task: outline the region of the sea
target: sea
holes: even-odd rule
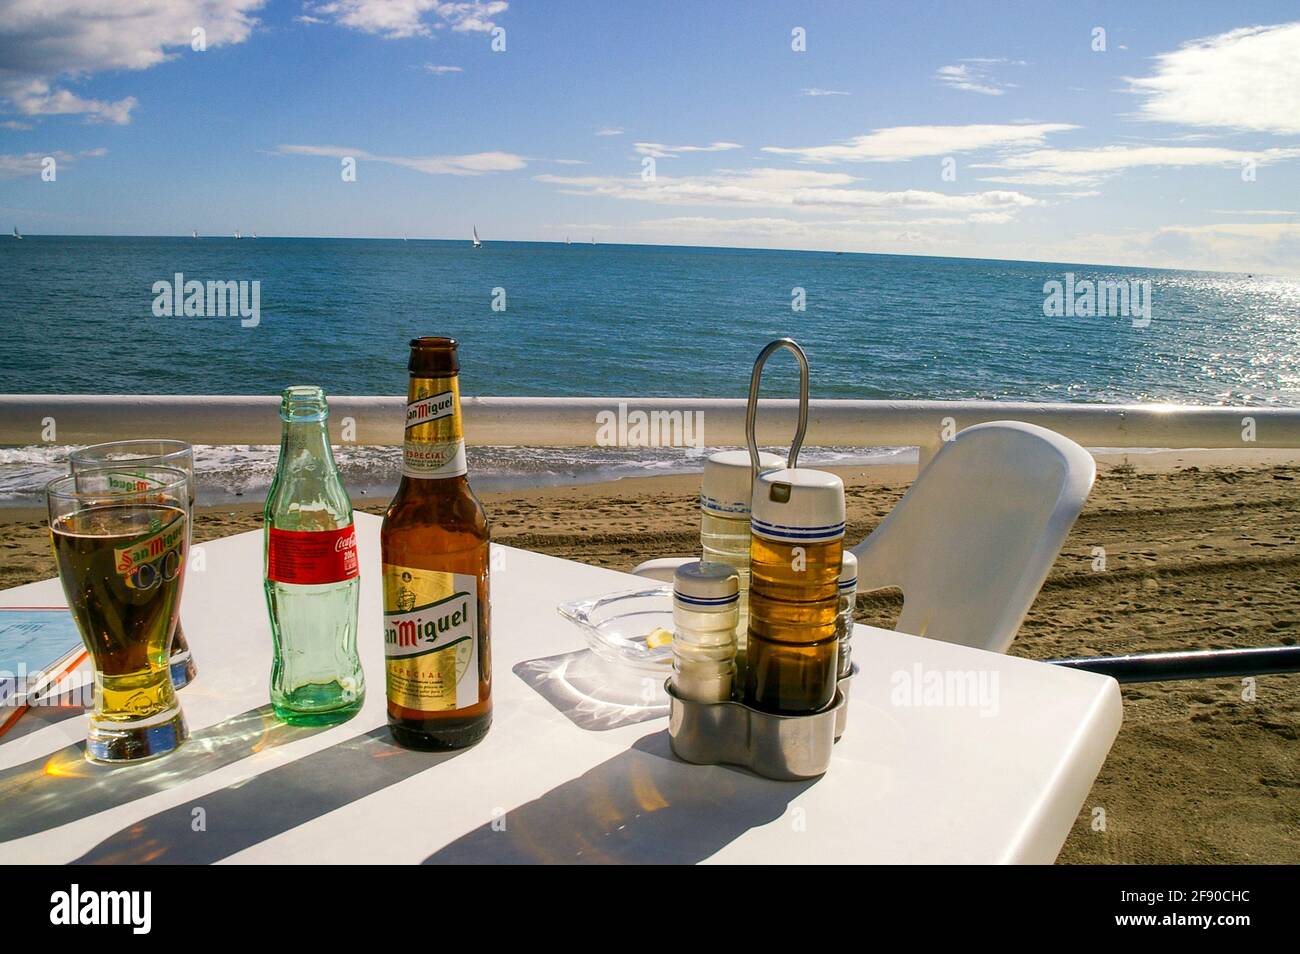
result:
[[[1300,404],[1300,279],[1278,276],[1014,261],[781,250],[486,241],[480,250],[465,241],[208,236],[204,237],[30,236],[0,239],[0,318],[8,331],[0,356],[0,392],[30,394],[277,394],[289,384],[317,383],[333,394],[404,394],[408,338],[449,334],[460,341],[463,394],[745,397],[754,356],[773,337],[794,337],[809,355],[813,398],[1150,402],[1284,406]],[[476,488],[490,490],[700,470],[701,457],[668,450],[473,448],[469,456]],[[275,469],[275,447],[196,447],[201,503],[259,499]],[[67,448],[56,444],[0,448],[0,505],[39,504],[42,483],[63,471]],[[345,447],[338,450],[345,481],[356,494],[382,496],[396,482],[399,453],[395,448]],[[804,462],[858,464],[915,460],[910,448],[806,448]],[[794,396],[794,363],[778,356],[765,380],[764,396]],[[191,281],[243,283],[229,301],[183,300]]]

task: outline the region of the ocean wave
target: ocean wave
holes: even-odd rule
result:
[[[611,481],[626,478],[702,472],[705,456],[723,448],[690,449],[536,448],[488,446],[467,449],[468,463],[475,488],[483,492]],[[275,473],[279,447],[274,445],[196,445],[194,449],[198,502],[203,505],[253,501],[263,498]],[[0,506],[40,506],[44,484],[66,473],[70,446],[38,445],[0,449]],[[355,498],[385,499],[398,486],[402,449],[395,446],[339,445],[333,451],[344,483]],[[807,466],[868,465],[916,462],[916,448],[902,447],[852,448],[842,447],[804,447],[799,462]],[[785,448],[770,448],[783,457]]]

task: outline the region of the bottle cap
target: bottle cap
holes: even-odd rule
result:
[[[761,537],[789,544],[826,542],[843,536],[845,529],[845,500],[843,483],[837,475],[813,469],[797,468],[777,470],[761,474],[755,486],[751,520],[752,533]]]
[[[845,548],[842,553],[841,570],[838,583],[838,588],[841,593],[855,593],[857,588],[857,581],[858,565],[856,555],[850,550]]]
[[[674,600],[684,608],[699,612],[722,611],[734,608],[738,605],[739,582],[737,572],[727,564],[693,561],[677,567],[674,576]]]
[[[447,337],[426,336],[410,340],[411,353],[407,368],[413,376],[430,377],[458,374],[459,368],[457,351],[458,343],[456,339]]]
[[[700,506],[705,511],[726,516],[748,517],[751,509],[752,481],[752,464],[748,450],[733,450],[715,453],[706,459],[700,497]],[[780,456],[767,452],[759,452],[760,472],[778,469],[786,463]]]

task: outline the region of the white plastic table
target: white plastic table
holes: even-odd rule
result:
[[[267,705],[271,642],[262,591],[262,534],[258,530],[205,544],[187,579],[182,618],[200,671],[180,696],[193,736],[179,752],[126,768],[90,765],[80,755],[86,718],[74,710],[29,711],[0,743],[0,862],[704,862],[1051,862],[1061,848],[1121,724],[1120,694],[1113,679],[858,625],[853,657],[862,669],[851,687],[848,727],[826,776],[807,782],[772,782],[737,768],[683,764],[669,751],[665,699],[650,679],[611,689],[578,629],[555,612],[557,602],[645,586],[640,578],[517,549],[494,547],[492,580],[494,723],[483,743],[455,754],[410,752],[391,743],[385,724],[378,517],[356,514],[362,569],[360,643],[368,690],[365,707],[352,721],[325,730],[279,724]],[[64,605],[57,579],[0,591],[0,605]],[[983,697],[934,691],[936,677],[986,688]]]

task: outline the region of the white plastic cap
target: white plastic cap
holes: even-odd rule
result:
[[[748,450],[733,450],[715,453],[706,459],[700,497],[701,508],[712,513],[741,517],[750,515],[752,487],[752,465]],[[760,473],[784,467],[785,460],[770,452],[759,452]]]
[[[722,611],[735,608],[738,604],[739,581],[736,571],[726,564],[696,561],[678,566],[674,575],[674,600],[684,608],[699,612]]]
[[[842,555],[841,571],[838,582],[838,587],[840,591],[856,592],[857,585],[858,563],[856,556],[851,550],[844,548]]]
[[[845,500],[843,483],[837,475],[813,469],[798,468],[779,470],[761,474],[755,486],[751,520],[752,533],[762,537],[788,544],[826,542],[843,536],[845,528]]]

